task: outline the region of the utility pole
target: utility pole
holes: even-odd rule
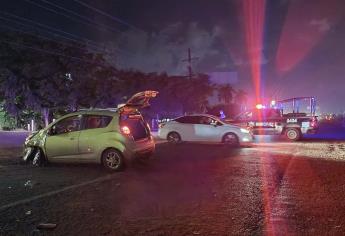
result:
[[[193,75],[192,66],[192,62],[193,60],[197,60],[199,58],[197,57],[192,58],[191,54],[191,50],[192,49],[188,48],[188,58],[186,59],[184,59],[181,61],[188,62],[188,67],[187,65],[188,73],[188,78],[191,79],[192,79]]]

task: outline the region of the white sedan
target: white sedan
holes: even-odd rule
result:
[[[176,143],[183,141],[210,142],[224,143],[229,145],[234,146],[247,143],[252,142],[253,136],[251,132],[247,129],[243,128],[233,125],[224,123],[216,117],[210,115],[202,114],[200,115],[189,115],[180,117],[161,125],[159,130],[158,135],[161,139],[167,139],[169,142]]]

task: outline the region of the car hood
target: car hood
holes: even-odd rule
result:
[[[241,129],[239,128],[247,128],[247,126],[248,125],[244,124],[242,126],[239,124],[234,124],[224,123],[224,126],[229,127]]]
[[[24,146],[27,147],[32,146],[30,147],[36,146],[34,147],[39,147],[43,150],[44,150],[44,146],[48,131],[46,129],[42,129],[38,131],[34,133],[33,133],[27,137],[25,141]]]

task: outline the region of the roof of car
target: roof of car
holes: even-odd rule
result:
[[[67,114],[68,115],[84,115],[88,114],[93,115],[107,115],[112,116],[118,113],[118,110],[116,109],[85,109],[81,110]]]
[[[191,114],[188,116],[205,116],[218,118],[216,116],[209,114],[205,114],[197,113],[195,114]]]
[[[189,114],[177,117],[176,119],[181,117],[190,116],[206,116],[212,118],[218,119],[220,118],[213,115],[207,114],[196,113],[194,114]]]

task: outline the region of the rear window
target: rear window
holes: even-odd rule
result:
[[[126,126],[128,127],[132,135],[135,141],[136,140],[147,138],[150,134],[150,133],[145,122],[140,118],[129,118],[125,119],[121,119],[120,124],[122,126]]]

